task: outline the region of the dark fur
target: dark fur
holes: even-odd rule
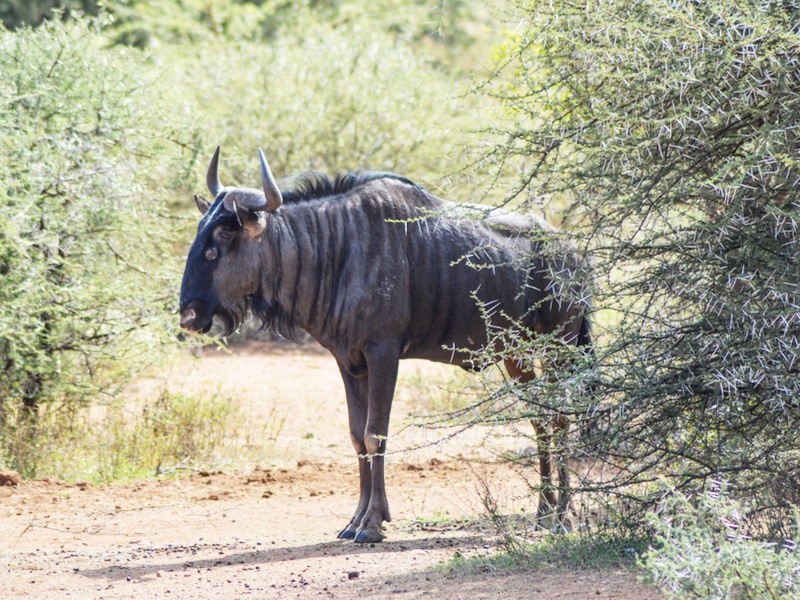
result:
[[[391,173],[365,171],[347,171],[340,173],[332,180],[326,175],[315,171],[310,171],[295,178],[292,187],[281,191],[284,204],[291,204],[343,195],[357,187],[378,179],[389,178],[397,180],[414,187],[419,188],[414,182],[402,176]]]
[[[302,327],[335,355],[347,390],[351,437],[360,461],[361,496],[356,514],[340,536],[363,541],[380,541],[382,522],[390,519],[383,481],[383,459],[399,358],[420,358],[474,368],[481,349],[503,350],[503,331],[514,329],[561,337],[567,343],[590,348],[585,262],[570,244],[561,240],[556,231],[539,218],[494,211],[481,220],[465,216],[470,210],[440,200],[404,177],[380,173],[345,173],[332,180],[315,172],[297,179],[291,189],[283,191],[283,207],[266,215],[265,230],[251,239],[239,224],[241,220],[222,204],[225,194],[259,194],[254,190],[222,190],[202,220],[188,258],[181,293],[181,312],[197,312],[191,329],[207,331],[214,315],[221,317],[227,333],[239,326],[249,308],[263,323],[291,336]],[[543,484],[553,472],[548,450],[540,452]],[[508,369],[523,380],[532,376],[530,369],[517,362]],[[556,508],[552,489],[539,505],[542,511]]]

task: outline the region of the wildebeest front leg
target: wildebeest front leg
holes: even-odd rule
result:
[[[364,441],[369,459],[371,480],[371,492],[367,509],[362,517],[354,541],[359,542],[377,542],[383,540],[382,523],[391,520],[385,489],[384,474],[385,456],[391,407],[397,376],[400,351],[399,343],[388,341],[369,344],[364,351],[368,374],[368,406]]]
[[[351,441],[358,457],[360,481],[360,492],[358,506],[348,525],[337,535],[339,539],[354,539],[357,531],[369,504],[372,486],[371,468],[364,439],[364,433],[366,429],[368,401],[368,376],[357,378],[349,374],[341,364],[339,366],[346,393]]]

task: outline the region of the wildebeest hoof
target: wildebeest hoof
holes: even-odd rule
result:
[[[348,525],[347,527],[340,532],[337,536],[338,539],[350,540],[356,538],[356,531],[352,526]]]
[[[547,513],[542,515],[538,515],[534,523],[533,530],[547,531],[553,533],[570,533],[573,529],[572,522],[570,518],[566,516],[561,516],[554,513]]]
[[[362,530],[355,535],[354,541],[358,543],[371,543],[380,542],[386,537],[379,532],[372,530]]]
[[[559,533],[570,533],[573,531],[573,527],[572,520],[568,517],[564,517],[559,519],[558,530]]]

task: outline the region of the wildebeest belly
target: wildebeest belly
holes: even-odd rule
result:
[[[473,352],[485,349],[493,334],[521,326],[532,327],[537,317],[537,307],[530,297],[531,279],[526,268],[509,262],[509,257],[494,255],[495,265],[484,267],[453,259],[436,269],[417,266],[411,276],[410,318],[407,335],[407,349],[403,356],[451,363],[469,369],[473,367]]]

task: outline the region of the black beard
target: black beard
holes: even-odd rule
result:
[[[250,302],[249,298],[245,298],[229,306],[220,305],[216,312],[216,316],[219,317],[224,329],[222,335],[228,336],[240,327],[244,323],[247,312],[250,306]]]
[[[256,295],[250,299],[250,303],[254,316],[260,320],[262,324],[260,330],[263,331],[269,329],[283,337],[296,342],[301,342],[303,337],[303,331],[297,324],[293,315],[286,313],[278,303],[273,300],[269,300],[260,295]]]

